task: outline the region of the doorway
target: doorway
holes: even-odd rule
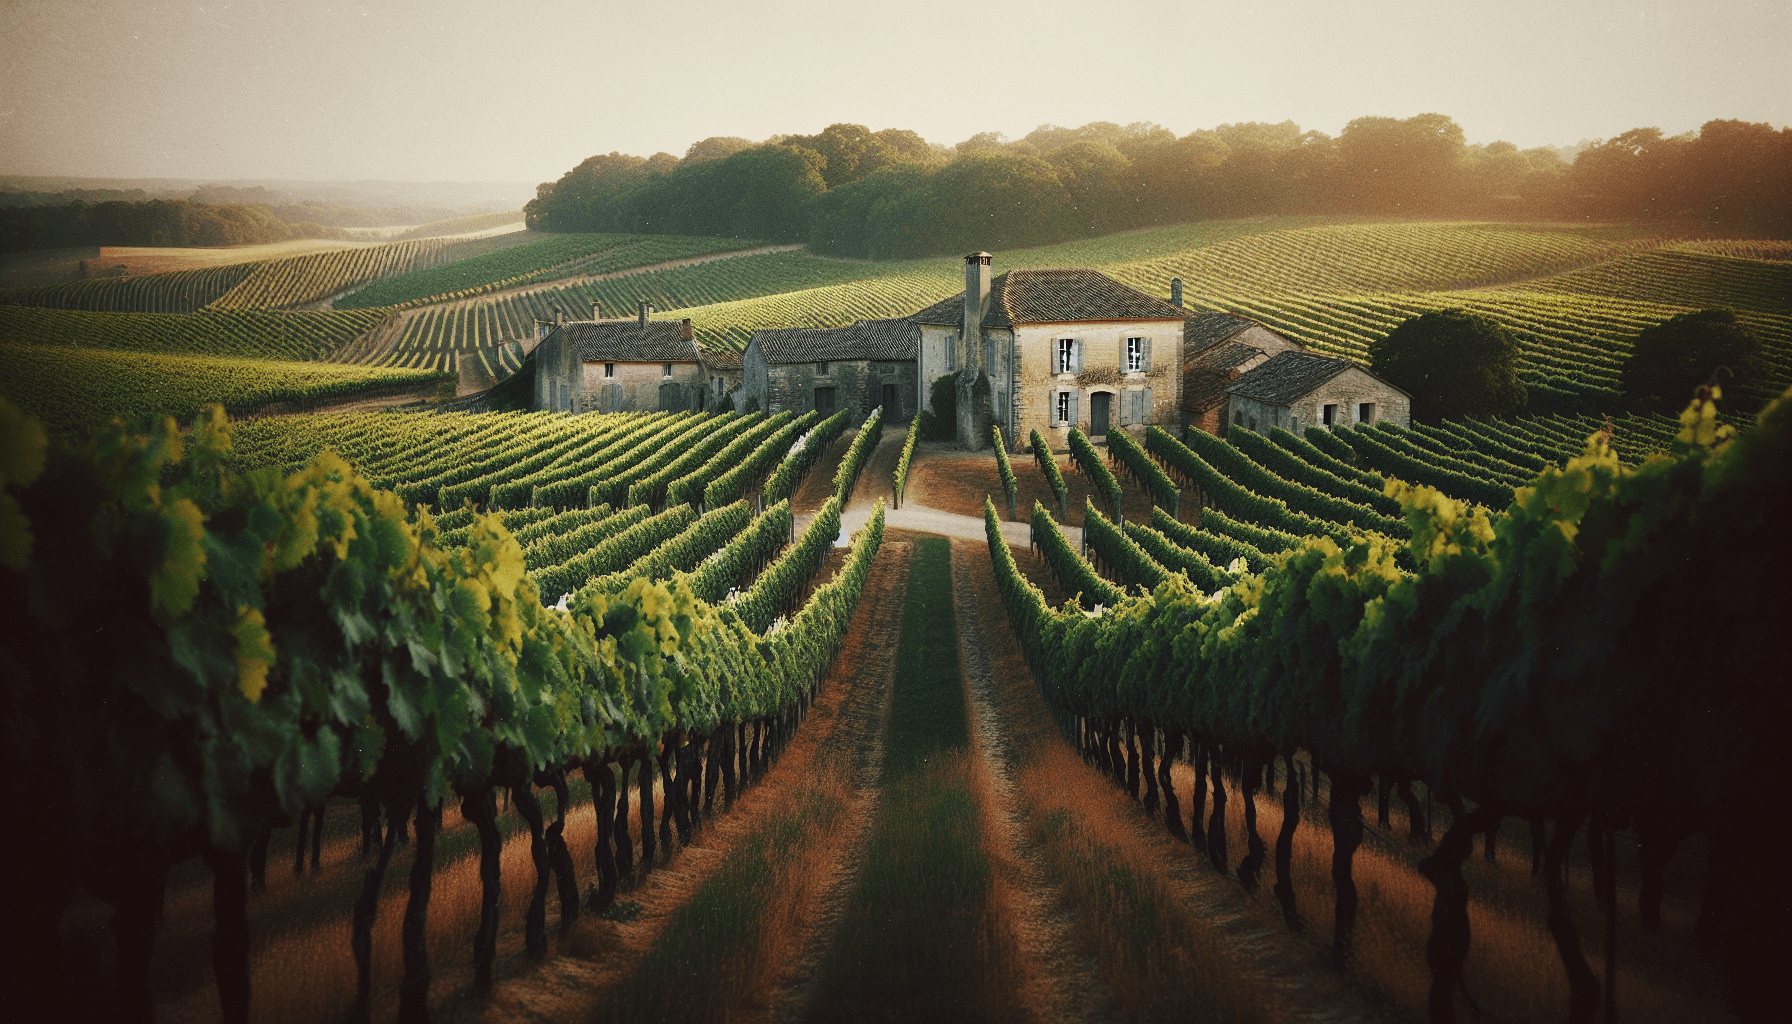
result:
[[[882,395],[881,402],[886,420],[893,420],[901,417],[902,411],[900,407],[899,388],[893,384],[883,384],[882,389]]]
[[[1105,436],[1109,428],[1112,394],[1105,392],[1097,392],[1091,395],[1090,410],[1090,437],[1101,437]]]

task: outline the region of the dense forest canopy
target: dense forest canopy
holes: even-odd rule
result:
[[[526,208],[530,228],[557,231],[621,231],[738,235],[809,243],[819,252],[875,259],[1045,243],[1162,223],[1263,214],[1317,213],[1618,220],[1778,237],[1792,228],[1792,130],[1725,119],[1708,122],[1698,132],[1670,137],[1653,128],[1636,129],[1579,149],[1570,163],[1553,147],[1520,150],[1508,141],[1472,146],[1452,118],[1430,112],[1406,119],[1368,116],[1351,121],[1336,138],[1286,122],[1229,124],[1180,136],[1156,124],[1097,122],[1075,128],[1045,125],[1015,141],[987,131],[949,148],[929,144],[911,131],[837,124],[814,136],[777,136],[758,144],[734,137],[700,140],[681,159],[662,152],[646,159],[614,152],[584,160],[556,182],[543,184]]]

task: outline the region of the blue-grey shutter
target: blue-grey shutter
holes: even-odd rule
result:
[[[1080,391],[1071,391],[1070,396],[1070,416],[1067,422],[1073,426],[1080,425]],[[1080,361],[1080,342],[1078,342],[1078,357]]]
[[[1047,423],[1054,426],[1059,422],[1057,411],[1057,391],[1047,391],[1048,408]]]
[[[1073,362],[1073,372],[1081,374],[1083,368],[1083,350],[1084,344],[1081,339],[1075,339],[1072,346]]]
[[[1139,415],[1135,422],[1145,424],[1151,422],[1154,407],[1152,400],[1152,388],[1148,387],[1140,391],[1140,410]]]
[[[1142,339],[1141,343],[1142,347],[1142,370],[1145,372],[1150,372],[1152,365],[1152,340],[1149,336]]]
[[[1135,422],[1135,412],[1136,392],[1123,390],[1120,394],[1119,411],[1119,425],[1125,426]]]

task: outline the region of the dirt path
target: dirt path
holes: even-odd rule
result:
[[[820,951],[825,949],[829,923],[837,913],[837,892],[849,890],[858,848],[874,815],[882,735],[907,576],[909,544],[886,541],[875,560],[846,642],[799,733],[763,780],[745,793],[730,812],[707,823],[692,845],[648,877],[648,884],[619,898],[639,905],[639,916],[628,922],[582,920],[542,965],[506,964],[493,995],[484,999],[463,991],[442,1000],[439,1021],[567,1021],[587,1018],[601,1009],[607,992],[637,969],[678,911],[713,877],[729,855],[757,831],[820,787],[841,786],[847,794],[846,827],[837,831],[809,869],[786,879],[786,895],[773,904],[789,912],[762,954],[774,954],[766,966],[787,967],[781,975],[761,971],[765,985],[751,996],[766,1019],[778,1019],[777,1007],[796,1004]]]
[[[1404,1020],[1332,970],[1323,953],[1290,936],[1234,883],[1213,873],[1191,847],[1171,839],[1160,824],[1075,755],[1051,719],[1007,622],[984,545],[954,544],[954,568],[964,649],[987,678],[972,676],[977,725],[1015,852],[1014,890],[1023,896],[1025,920],[1048,971],[1042,991],[1079,1007],[1078,998],[1097,1002],[1097,1009],[1082,1007],[1082,1019],[1203,1015],[1225,1020]],[[1143,919],[1154,924],[1148,935],[1134,926]],[[1081,941],[1066,945],[1061,937],[1066,929]],[[1132,907],[1115,896],[1136,893]]]
[[[1112,1003],[1094,958],[1074,941],[1075,919],[1064,891],[1049,875],[1036,849],[1020,841],[1024,824],[1014,790],[1014,774],[1024,761],[1016,724],[997,691],[1001,680],[1013,680],[1027,671],[1016,646],[992,644],[984,629],[980,605],[992,595],[978,577],[989,575],[987,544],[969,540],[952,541],[954,613],[959,625],[960,655],[974,758],[980,769],[978,782],[985,852],[997,874],[994,899],[1011,920],[1021,946],[1015,959],[1022,979],[1015,996],[1032,1020],[1097,1022],[1109,1018]]]

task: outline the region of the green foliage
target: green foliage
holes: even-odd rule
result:
[[[1157,561],[1126,532],[1117,527],[1097,510],[1092,503],[1087,503],[1085,511],[1083,533],[1085,545],[1097,564],[1107,567],[1112,575],[1116,575],[1128,586],[1138,586],[1147,594],[1169,577],[1171,571]]]
[[[883,407],[879,406],[873,409],[859,428],[846,454],[837,468],[833,481],[835,495],[843,505],[849,504],[853,488],[860,473],[881,439],[882,429]]]
[[[1512,501],[1513,489],[1503,482],[1436,465],[1432,458],[1419,458],[1395,448],[1399,439],[1373,430],[1352,429],[1335,432],[1357,452],[1362,461],[1389,476],[1433,486],[1459,499],[1475,502],[1493,509],[1502,509]],[[1318,428],[1309,428],[1309,435]]]
[[[1733,377],[1718,381],[1728,388],[1735,384],[1759,385],[1764,369],[1762,340],[1732,310],[1719,308],[1681,314],[1641,330],[1633,342],[1630,358],[1624,364],[1620,386],[1630,407],[1638,412],[1668,412],[1678,408],[1696,388],[1718,377],[1718,367],[1728,367]]]
[[[1067,516],[1068,489],[1048,443],[1036,429],[1030,432],[1031,449],[1037,466],[1039,467],[1059,505],[1059,516]]]
[[[786,500],[793,494],[812,467],[824,457],[828,448],[844,431],[849,420],[848,411],[843,409],[809,428],[799,443],[782,458],[763,489],[767,503]]]
[[[1125,430],[1111,430],[1108,436],[1110,458],[1123,467],[1128,474],[1151,495],[1154,506],[1168,509],[1172,517],[1178,514],[1181,490],[1175,484]]]
[[[1113,606],[1122,598],[1122,592],[1100,577],[1070,544],[1042,504],[1035,502],[1031,515],[1031,546],[1038,550],[1064,589],[1075,601],[1086,598],[1091,606]],[[993,515],[993,505],[987,507]]]
[[[904,500],[906,485],[914,452],[920,433],[923,417],[918,415],[911,419],[910,426],[905,436],[903,447],[893,474],[893,490],[895,506],[899,508]]]
[[[769,471],[791,455],[794,441],[812,430],[820,417],[813,410],[785,424],[763,440],[744,460],[730,468],[726,468],[703,489],[703,503],[706,508],[719,506],[740,498]],[[783,499],[768,496],[768,501],[775,503]]]
[[[49,346],[0,345],[6,371],[0,378],[0,394],[41,420],[55,435],[79,436],[117,416],[133,421],[152,416],[190,417],[209,403],[219,403],[234,413],[248,413],[277,402],[302,406],[401,392],[445,379],[436,372],[316,363],[190,355],[128,353]]]
[[[1568,466],[1546,468],[1499,514],[1468,507],[1431,488],[1389,481],[1413,531],[1404,549],[1416,571],[1401,572],[1394,549],[1381,538],[1311,538],[1211,595],[1184,586],[1173,575],[1148,597],[1122,599],[1098,614],[1050,609],[1017,571],[990,506],[985,520],[1000,591],[1047,700],[1073,715],[1128,716],[1205,735],[1225,745],[1311,751],[1316,761],[1370,774],[1417,778],[1518,815],[1556,813],[1565,795],[1607,814],[1667,813],[1688,824],[1700,813],[1698,794],[1776,758],[1783,718],[1760,718],[1761,684],[1782,655],[1769,626],[1786,615],[1787,597],[1769,583],[1788,570],[1776,511],[1792,492],[1783,468],[1792,442],[1792,392],[1738,440],[1704,394],[1685,409],[1673,454],[1626,468],[1598,435]],[[1681,608],[1657,595],[1713,585],[1723,592],[1773,595],[1687,631]]]
[[[1118,481],[1102,460],[1093,445],[1078,428],[1072,427],[1069,432],[1068,443],[1073,464],[1089,478],[1092,489],[1099,491],[1108,501],[1111,510],[1117,518],[1122,516],[1122,493]]]
[[[1526,392],[1517,375],[1522,353],[1516,336],[1497,321],[1462,308],[1434,310],[1405,321],[1369,346],[1370,364],[1375,373],[1411,394],[1411,413],[1413,420],[1434,421],[1449,415],[1483,416],[1517,412],[1525,407]]]
[[[1007,446],[999,424],[991,423],[992,444],[997,462],[998,474],[1007,498],[1011,517],[1013,516],[1018,493],[1018,481],[1013,472],[1008,455]]]

